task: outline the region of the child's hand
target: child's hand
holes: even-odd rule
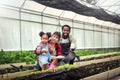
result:
[[[42,49],[42,53],[48,53],[48,50],[44,49]]]
[[[48,53],[48,50],[45,50],[45,53]]]

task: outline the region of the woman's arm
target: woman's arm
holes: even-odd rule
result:
[[[61,48],[60,44],[57,44],[56,48],[57,46],[57,55],[62,55]]]

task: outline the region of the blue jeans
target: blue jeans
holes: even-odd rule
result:
[[[38,61],[37,60],[36,67],[38,70],[42,70],[41,66],[40,66]]]

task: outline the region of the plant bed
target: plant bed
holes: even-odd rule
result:
[[[74,65],[69,65],[65,66],[67,65],[62,66],[62,68],[60,68],[61,66],[57,68],[50,70],[46,70],[41,72],[39,71],[26,74],[20,75],[22,76],[17,76],[17,77],[13,79],[15,80],[34,80],[32,79],[37,80],[49,80],[47,79],[52,80],[77,80],[90,76],[101,73],[102,72],[103,72],[114,69],[120,67],[120,59],[115,59],[117,60],[112,60],[103,62],[95,63],[87,65],[82,66]]]
[[[17,76],[23,74],[27,74],[31,72],[35,71],[37,70],[29,70],[25,71],[22,71],[13,73],[9,73],[1,75],[0,76],[0,80],[14,80],[12,79],[16,77],[17,74]]]
[[[6,51],[8,52],[1,50],[0,53],[0,57],[1,61],[0,59],[0,65],[5,64],[16,63],[20,63],[25,62],[27,64],[32,64],[30,63],[34,64],[37,59],[37,56],[33,53],[35,52],[25,51],[18,51],[14,52]]]
[[[85,63],[87,60],[91,60],[94,59],[92,60],[98,59],[110,57],[109,61],[110,60],[114,61],[113,62],[110,66],[109,63],[105,63],[101,61],[102,62],[95,63],[93,60],[94,63],[85,65],[82,66],[78,64],[76,65],[72,65],[62,66],[62,69],[61,66],[51,70],[39,71],[35,71],[37,70],[28,73],[24,73],[24,71],[25,71],[23,67],[22,66],[23,70],[21,70],[21,66],[19,66],[18,65],[16,69],[14,66],[14,68],[12,66],[11,69],[13,68],[13,69],[14,70],[9,70],[7,67],[6,70],[1,71],[2,73],[0,74],[6,75],[7,72],[7,74],[11,73],[12,74],[14,72],[18,71],[23,72],[21,76],[18,76],[18,74],[14,75],[16,77],[11,79],[21,80],[22,78],[22,80],[26,79],[30,80],[28,79],[33,79],[38,80],[36,79],[49,80],[47,79],[52,80],[77,80],[78,78],[81,79],[81,78],[96,74],[112,69],[117,68],[119,66],[120,68],[120,60],[116,61],[111,58],[114,56],[120,56],[120,54],[113,54],[115,55],[111,55],[103,56],[93,57],[90,59],[86,58],[88,59],[85,59]],[[22,63],[22,59],[25,58],[26,58],[26,63],[31,63],[32,59],[36,60],[36,58],[33,52],[31,55],[33,56],[31,56],[30,59],[25,56],[30,55],[29,54],[29,52],[24,51],[26,52],[20,52],[20,53],[16,55],[16,53],[15,54],[14,52],[15,56],[11,55],[14,57],[13,60],[15,57],[16,56],[18,57],[19,55],[19,59],[17,60],[21,59],[20,63],[21,61]],[[9,62],[7,61],[13,58],[11,58],[6,61],[5,62],[5,63]],[[28,66],[27,69],[26,68],[25,66],[24,66],[26,70],[27,70],[29,70]],[[8,57],[5,57],[2,55],[4,58],[5,59]],[[116,64],[116,62],[118,66],[116,67],[115,68]],[[103,67],[105,65],[108,67]],[[8,76],[7,80],[10,78]],[[120,59],[120,58],[116,58],[116,59]],[[109,62],[108,60],[105,62]],[[34,58],[31,58],[32,57],[34,56]],[[99,65],[98,63],[99,63],[101,64]],[[95,66],[98,65],[98,67]],[[17,69],[18,67],[19,67],[19,69]],[[24,55],[22,54],[25,53]],[[25,54],[27,53],[27,55]],[[31,60],[29,61],[27,60]],[[9,63],[11,63],[10,61]],[[23,58],[20,58],[21,57]],[[100,66],[101,65],[103,66]],[[17,71],[14,71],[15,70]],[[9,71],[11,72],[8,72]]]
[[[120,56],[120,52],[115,52],[113,53],[109,53],[103,54],[99,54],[87,56],[82,56],[78,57],[80,58],[80,61],[86,61],[99,59],[108,58],[118,56]],[[75,60],[75,62],[80,62],[77,60]]]
[[[6,64],[4,65],[3,63],[2,67],[0,64],[0,75],[4,75],[3,74],[16,72],[23,71],[36,69],[36,66],[34,65],[32,65],[24,63],[14,63],[16,64],[12,63],[11,64]],[[105,58],[110,57],[116,56],[120,56],[120,54],[119,53],[115,53],[113,54],[109,54],[95,57],[91,57],[82,59],[81,61],[85,61],[92,60]],[[7,67],[5,66],[7,65]],[[27,51],[27,53],[28,53],[28,52]],[[10,65],[11,65],[11,66],[10,67]],[[14,65],[15,65],[15,66],[14,67]]]
[[[0,66],[0,75],[4,75],[4,74],[17,72],[29,70],[35,70],[36,68],[37,67],[33,64],[29,64],[21,63],[15,63],[11,64],[5,64]]]
[[[82,50],[76,51],[76,54],[79,56],[84,56],[97,54],[103,54],[116,52],[120,52],[120,49],[116,49],[106,50],[108,51],[104,50],[94,50],[96,49],[91,50],[87,49],[89,50],[85,49],[87,50]]]

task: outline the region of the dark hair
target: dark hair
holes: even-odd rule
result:
[[[48,36],[49,39],[51,37],[51,33],[50,32],[44,33],[42,30],[39,34],[39,35],[41,38],[44,34]]]
[[[68,25],[63,25],[62,27],[62,31],[64,27],[68,27],[69,29],[69,31],[71,31],[71,27]]]
[[[46,35],[47,33],[49,39],[51,36],[51,32],[47,32]]]
[[[60,40],[61,34],[61,33],[57,31],[53,33],[53,35],[57,35],[59,38]]]

